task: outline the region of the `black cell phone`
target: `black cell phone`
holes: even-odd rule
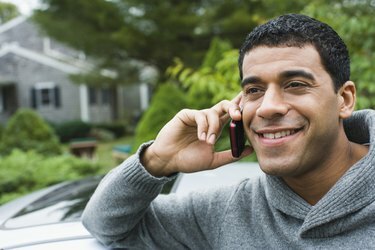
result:
[[[244,129],[242,120],[238,121],[231,120],[230,124],[229,125],[229,130],[231,147],[232,155],[237,158],[241,155],[244,149],[245,145],[245,140]]]

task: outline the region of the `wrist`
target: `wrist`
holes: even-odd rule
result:
[[[145,148],[144,149],[140,154],[140,161],[143,167],[152,175],[156,177],[170,176],[174,173],[166,170],[166,162],[162,161],[158,155],[159,154],[155,153],[152,146],[152,143],[149,147]]]

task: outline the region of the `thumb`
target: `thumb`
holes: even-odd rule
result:
[[[248,156],[254,152],[254,149],[250,146],[246,145],[243,152],[242,153],[239,158],[236,158],[232,156],[231,150],[227,150],[219,152],[214,153],[214,158],[212,163],[210,167],[210,169],[214,169],[222,166],[239,160],[247,156]]]

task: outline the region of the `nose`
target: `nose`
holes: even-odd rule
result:
[[[259,116],[265,119],[271,119],[282,116],[288,113],[289,109],[289,105],[285,102],[283,94],[281,90],[277,88],[269,87],[265,92],[261,103],[256,112],[257,116]]]

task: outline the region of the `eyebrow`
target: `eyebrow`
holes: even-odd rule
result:
[[[254,76],[250,76],[245,78],[241,81],[241,87],[243,87],[248,84],[253,83],[261,83],[262,81],[260,77]]]
[[[301,77],[314,81],[315,81],[315,77],[310,73],[303,70],[288,70],[283,72],[279,75],[283,78],[286,78]]]
[[[280,73],[279,77],[284,79],[296,77],[300,77],[314,81],[315,81],[315,77],[310,73],[306,71],[302,70],[288,70]],[[243,87],[248,84],[253,83],[255,84],[263,82],[261,78],[256,76],[251,76],[244,78],[241,82],[241,87]]]

